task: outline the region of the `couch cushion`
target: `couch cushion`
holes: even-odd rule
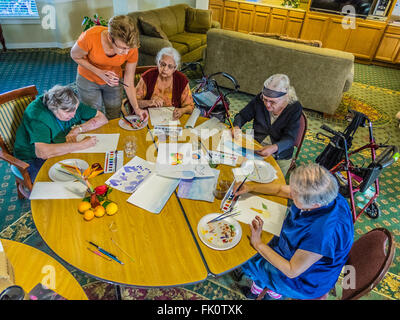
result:
[[[158,23],[158,26],[154,20],[152,21],[147,18],[143,17],[140,16],[138,19],[144,34],[149,36],[154,37],[160,38],[168,40],[168,38],[164,31],[162,30],[160,25]]]
[[[186,31],[196,33],[205,33],[210,29],[212,24],[212,19],[211,17],[212,11],[210,10],[197,9],[189,7],[186,10],[186,21],[185,25],[186,27]]]
[[[184,33],[177,34],[170,37],[169,39],[171,42],[175,42],[179,43],[184,44],[188,47],[189,51],[191,51],[201,46],[202,44],[202,37],[192,33],[188,33],[184,32]]]
[[[155,15],[162,29],[168,37],[169,37],[175,34],[184,32],[185,24],[186,7],[189,5],[183,4],[178,5],[170,6],[163,8],[156,9],[148,11],[144,11],[142,14],[143,17],[147,17],[148,14]]]
[[[179,52],[181,56],[182,56],[187,53],[189,52],[188,46],[182,43],[171,41],[172,46]]]

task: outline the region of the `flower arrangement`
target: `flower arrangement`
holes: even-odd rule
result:
[[[107,26],[108,26],[108,21],[97,15],[99,14],[94,14],[94,16],[95,17],[91,18],[87,16],[84,16],[84,18],[82,22],[82,26],[84,27],[83,31],[85,31],[90,28],[96,25]]]
[[[82,172],[76,165],[74,166],[65,164],[61,164],[61,168],[67,171],[79,181],[87,187],[87,192],[89,195],[84,198],[78,207],[78,211],[83,214],[85,220],[89,221],[95,217],[102,217],[106,212],[109,216],[117,213],[118,207],[116,203],[108,199],[108,195],[114,190],[106,185],[101,185],[94,188],[89,181],[89,179],[93,178],[102,173],[103,173],[103,169],[99,163],[94,163]]]

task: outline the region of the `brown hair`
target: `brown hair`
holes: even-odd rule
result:
[[[138,29],[134,20],[130,17],[126,15],[119,15],[111,18],[108,23],[108,30],[110,35],[113,39],[117,39],[124,42],[128,46],[131,48],[140,48],[139,38],[139,34]]]

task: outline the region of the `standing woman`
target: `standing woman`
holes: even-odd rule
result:
[[[121,66],[126,62],[123,80],[125,92],[136,114],[143,120],[148,119],[148,112],[139,108],[137,103],[136,90],[134,84],[134,76],[138,58],[139,36],[137,28],[133,20],[128,16],[124,15],[120,15],[111,18],[108,24],[108,28],[103,26],[95,26],[82,33],[77,41],[71,50],[71,57],[78,65],[78,73],[76,81],[79,95],[81,101],[105,113],[108,119],[118,118],[122,101],[120,84],[122,76],[122,70]]]

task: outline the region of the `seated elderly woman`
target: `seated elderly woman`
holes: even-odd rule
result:
[[[87,137],[80,141],[76,139],[78,134],[98,128],[109,122],[103,113],[84,104],[79,102],[78,98],[70,87],[56,85],[47,92],[29,104],[25,111],[20,125],[16,133],[16,139],[14,147],[14,153],[15,157],[30,164],[28,171],[33,182],[40,168],[46,159],[53,157],[88,148],[95,145],[97,141],[95,137]]]
[[[274,74],[265,81],[262,92],[250,101],[234,118],[232,133],[236,137],[241,133],[240,128],[249,121],[253,120],[254,138],[265,147],[255,151],[259,155],[263,157],[274,156],[285,176],[290,165],[294,149],[294,143],[297,136],[300,125],[300,118],[302,110],[302,106],[298,100],[294,89],[290,84],[289,78],[283,74]]]
[[[275,237],[267,244],[262,242],[261,237],[263,222],[258,216],[251,222],[251,244],[259,253],[242,267],[243,273],[253,280],[252,288],[247,288],[246,296],[255,298],[264,288],[269,288],[266,297],[277,298],[283,296],[298,299],[316,299],[328,293],[334,286],[346,261],[353,242],[354,229],[351,211],[345,198],[338,193],[338,185],[334,176],[325,168],[317,164],[312,164],[305,166],[299,166],[290,176],[289,186],[274,183],[264,184],[244,184],[236,194],[242,194],[248,192],[258,192],[292,199],[293,203],[285,220],[279,237]]]
[[[177,70],[180,64],[180,55],[177,50],[171,47],[165,47],[159,51],[156,57],[157,68],[153,68],[143,73],[136,88],[136,92],[139,108],[146,109],[144,108],[171,106],[175,107],[173,114],[173,119],[179,119],[184,113],[192,113],[194,106],[188,79],[184,74]],[[123,106],[122,113],[126,109]]]

